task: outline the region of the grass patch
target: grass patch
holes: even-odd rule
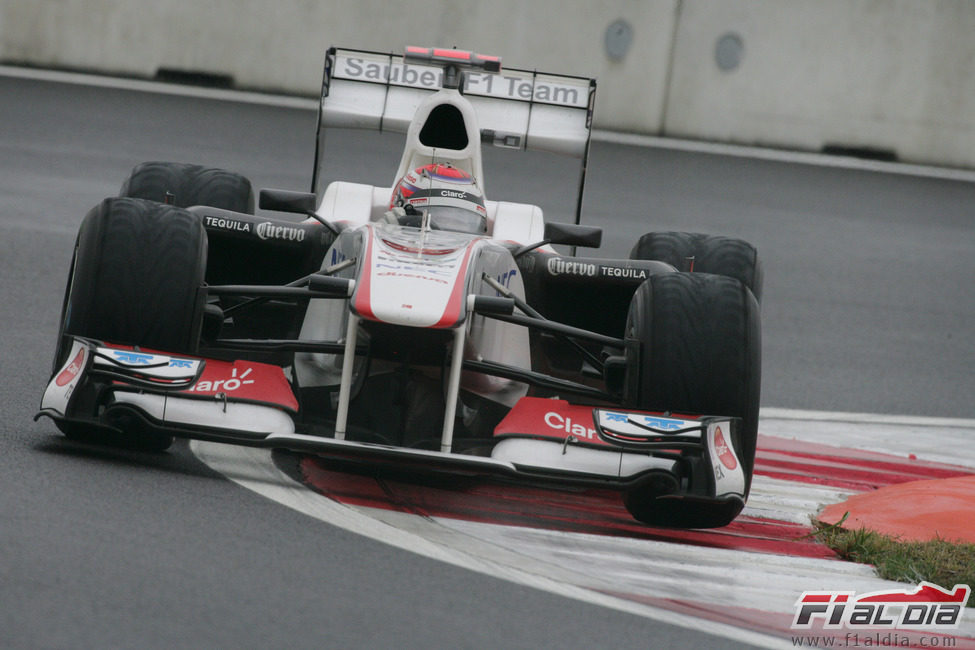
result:
[[[816,529],[812,535],[833,550],[844,560],[873,565],[881,578],[917,585],[920,581],[928,581],[950,590],[955,584],[966,584],[975,588],[975,544],[960,544],[938,539],[924,542],[904,541],[862,528],[855,530],[840,528],[846,516],[836,524],[813,523]],[[975,595],[969,595],[967,607],[975,607]]]

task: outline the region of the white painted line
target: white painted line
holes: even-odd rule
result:
[[[975,469],[975,420],[965,419],[907,416],[897,416],[857,413],[835,413],[766,408],[760,412],[759,433],[832,446],[869,451]]]
[[[812,484],[795,482],[758,475],[754,476],[750,495],[742,514],[749,516],[810,526],[810,518],[826,506],[844,501],[857,492]]]
[[[842,422],[899,425],[910,426],[930,426],[950,428],[960,428],[975,429],[975,419],[952,418],[921,416],[892,415],[852,412],[838,412],[790,409],[769,407],[760,409],[760,418],[766,419],[794,420],[820,422]]]
[[[711,548],[657,541],[489,524],[343,505],[315,493],[277,469],[267,451],[192,441],[190,449],[208,465],[243,486],[308,515],[366,537],[451,564],[564,596],[763,647],[781,647],[784,640],[602,594],[619,592],[638,598],[662,598],[720,607],[729,603],[772,614],[792,615],[796,597],[807,589],[840,589],[864,592],[904,586],[878,578],[871,567],[845,562]],[[975,420],[763,409],[760,429],[764,434],[838,446],[876,450],[896,454],[917,448],[919,458],[937,457],[939,447],[949,452],[975,434]],[[805,524],[825,504],[842,501],[849,491],[756,476],[746,514]],[[975,464],[975,450],[953,454],[954,464]],[[967,621],[953,634],[975,638],[975,621]]]
[[[286,506],[330,524],[383,543],[470,570],[570,598],[763,647],[782,647],[783,640],[732,626],[696,618],[601,593],[607,591],[641,597],[670,599],[720,607],[729,603],[772,614],[792,614],[796,598],[806,589],[839,589],[865,592],[896,588],[903,585],[878,578],[870,566],[839,561],[710,548],[668,542],[497,525],[343,505],[313,492],[275,468],[269,451],[193,441],[190,448],[203,462],[242,486]],[[967,623],[954,634],[975,637],[975,623]],[[756,497],[761,500],[768,480],[755,482]],[[795,485],[796,493],[809,486]]]
[[[480,541],[474,544],[470,532],[453,532],[435,520],[414,516],[392,517],[389,524],[383,518],[393,513],[378,511],[368,514],[319,495],[280,471],[274,464],[269,451],[207,442],[191,441],[190,450],[206,464],[240,485],[288,507],[330,524],[383,543],[463,568],[565,597],[641,616],[665,623],[767,648],[781,648],[781,639],[603,594],[593,590],[592,579],[587,586],[575,585],[558,565],[553,566],[544,558],[510,551],[508,546],[498,546],[483,535],[476,536]],[[623,592],[624,586],[605,580],[597,586]]]
[[[725,156],[738,157],[794,164],[801,164],[975,183],[975,171],[956,168],[869,160],[860,158],[730,144],[626,133],[597,129],[592,132],[593,141]],[[7,65],[0,65],[0,76],[180,96],[200,98],[305,110],[318,110],[318,98],[226,89],[219,89],[139,79]]]
[[[808,585],[837,584],[862,591],[895,587],[896,583],[878,579],[869,566],[833,560],[769,554],[603,535],[596,535],[520,527],[503,526],[459,520],[437,520],[446,528],[465,533],[467,537],[489,543],[496,549],[518,549],[522,562],[530,566],[541,564],[538,570],[547,572],[549,566],[559,567],[577,585],[594,589],[605,589],[608,583],[614,591],[641,596],[687,601],[718,606],[731,604],[765,612],[781,614],[792,613],[795,600]]]

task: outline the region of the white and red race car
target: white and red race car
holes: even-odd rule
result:
[[[38,415],[50,417],[67,437],[93,442],[163,450],[179,437],[315,453],[349,465],[503,478],[553,486],[598,486],[617,489],[634,517],[651,525],[707,527],[726,525],[742,510],[749,488],[756,444],[760,383],[760,263],[751,244],[732,238],[680,232],[649,233],[638,239],[628,260],[559,255],[553,245],[599,247],[601,230],[579,225],[596,85],[591,79],[500,68],[500,59],[457,50],[409,47],[403,56],[334,48],[326,56],[311,193],[261,190],[260,208],[306,215],[304,222],[255,216],[251,183],[237,173],[189,164],[150,162],[135,167],[119,194],[92,209],[81,224],[66,290],[54,368]],[[576,224],[546,224],[537,205],[486,199],[481,145],[552,153],[580,160]],[[325,134],[334,129],[365,129],[405,134],[405,147],[391,187],[324,179]]]

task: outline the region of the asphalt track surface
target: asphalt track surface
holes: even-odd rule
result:
[[[127,172],[142,160],[173,160],[217,165],[243,172],[259,187],[308,188],[313,152],[314,113],[302,110],[0,77],[0,369],[0,646],[9,647],[325,646],[330,647],[731,647],[731,642],[497,580],[367,540],[279,506],[224,479],[179,445],[168,454],[154,455],[99,449],[67,442],[47,423],[30,421],[48,375],[64,280],[76,229],[88,208],[116,192]],[[765,264],[763,406],[975,418],[975,183],[603,143],[593,144],[584,220],[607,229],[602,255],[625,256],[637,235],[650,230],[695,230],[740,236],[757,244]],[[567,194],[546,184],[558,174],[543,175],[532,156],[489,165],[488,196],[568,207]],[[390,184],[399,153],[369,141],[363,153],[340,141],[336,176]]]

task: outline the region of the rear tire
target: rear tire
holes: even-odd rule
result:
[[[198,217],[180,208],[140,199],[109,198],[91,210],[80,227],[62,311],[54,371],[62,365],[70,348],[70,336],[76,336],[180,354],[195,354],[198,349],[203,316],[205,295],[203,291],[207,246],[206,233]],[[149,433],[130,438],[94,425],[61,422],[57,425],[67,437],[84,441],[143,449],[163,450],[172,443],[172,437]]]
[[[145,162],[135,167],[121,187],[120,196],[138,198],[165,203],[170,202],[177,207],[188,207],[196,205],[204,205],[237,212],[254,214],[254,194],[250,181],[242,175],[222,169],[184,163],[162,162]]]
[[[641,341],[640,362],[629,371],[636,373],[628,400],[634,408],[696,414],[733,416],[743,419],[735,443],[746,478],[746,495],[751,483],[757,437],[761,368],[759,307],[751,291],[736,279],[720,275],[678,272],[653,275],[637,289],[632,300],[626,326],[626,336]],[[740,505],[659,499],[651,486],[629,492],[624,501],[636,519],[652,525],[665,526],[718,527],[731,522],[741,509]]]
[[[635,259],[664,261],[680,271],[708,273],[733,277],[750,289],[757,301],[761,301],[763,286],[763,269],[755,247],[747,241],[729,237],[687,232],[652,232],[642,236],[631,251],[630,258]]]

